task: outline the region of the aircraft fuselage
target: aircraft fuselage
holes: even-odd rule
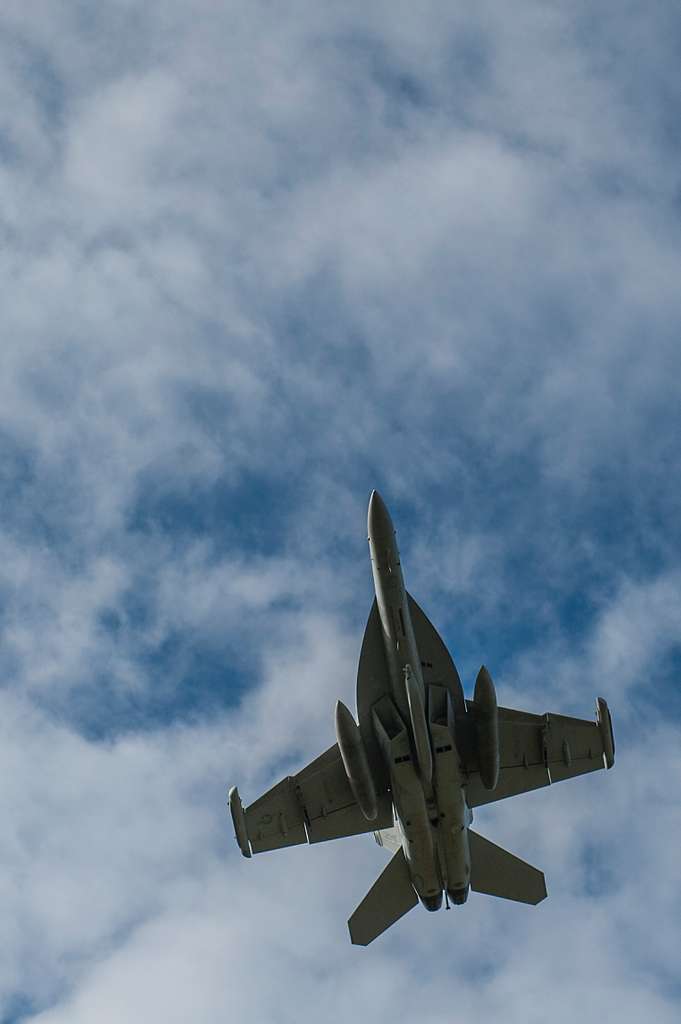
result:
[[[425,691],[421,662],[416,642],[394,529],[389,513],[378,492],[374,491],[370,499],[368,517],[368,535],[377,606],[380,619],[391,697],[384,697],[374,708],[374,727],[390,776],[394,807],[402,838],[402,845],[414,888],[423,904],[430,910],[439,909],[444,889],[454,902],[461,903],[467,898],[470,875],[470,855],[467,829],[473,818],[466,803],[448,693],[444,687],[431,686]]]

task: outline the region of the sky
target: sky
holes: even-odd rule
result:
[[[359,2],[171,0],[4,0],[0,14],[0,912],[0,1024],[294,1022],[403,1019],[530,1024],[677,1022],[681,1011],[681,687],[681,401],[681,133],[681,12],[676,1]],[[458,665],[467,696],[484,661],[505,706],[591,717],[596,694],[610,702],[617,745],[616,768],[476,811],[477,830],[545,871],[550,898],[534,909],[473,894],[466,907],[430,916],[419,907],[366,950],[350,946],[345,921],[386,862],[370,835],[243,859],[234,841],[225,794],[237,782],[245,804],[332,744],[335,699],[354,705],[357,658],[372,594],[366,538],[366,501],[377,486],[394,515],[407,585],[442,634]]]

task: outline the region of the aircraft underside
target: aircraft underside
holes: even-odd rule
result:
[[[236,786],[230,790],[229,800],[237,841],[244,856],[306,842],[314,843],[372,831],[378,843],[393,853],[391,859],[348,921],[352,943],[366,945],[420,902],[430,911],[466,902],[470,890],[533,905],[547,897],[543,873],[470,829],[473,808],[613,765],[614,739],[606,700],[598,697],[596,722],[553,714],[537,715],[497,706],[495,687],[485,666],[479,670],[472,700],[466,700],[454,662],[437,631],[405,588],[392,521],[380,496],[373,491],[369,506],[368,529],[375,595],[362,642],[357,679],[357,720],[340,700],[335,713],[336,743],[295,776],[288,776],[244,810]]]

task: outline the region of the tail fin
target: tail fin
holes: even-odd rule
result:
[[[471,860],[471,889],[477,892],[534,905],[546,898],[547,894],[544,873],[535,868],[469,829],[469,836]]]
[[[348,924],[352,943],[366,946],[404,915],[419,902],[411,882],[409,871],[402,847],[395,854],[350,918]]]

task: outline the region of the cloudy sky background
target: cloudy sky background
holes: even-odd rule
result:
[[[681,694],[680,269],[681,239],[681,15],[676,2],[386,3],[234,2],[5,0],[0,18],[0,630],[0,1020],[64,1024],[159,1022],[378,1020],[543,1022],[678,1022],[681,1005]],[[591,716],[596,693],[613,707],[618,757],[615,770],[479,811],[477,830],[546,870],[550,899],[534,910],[473,895],[464,910],[430,916],[418,909],[368,950],[350,947],[345,922],[386,859],[369,837],[243,861],[226,818],[226,786],[238,780],[245,802],[332,743],[334,699],[353,703],[357,655],[371,598],[365,515],[371,488],[382,491],[397,523],[408,585],[451,646],[469,695],[479,663],[488,664],[505,705]]]

